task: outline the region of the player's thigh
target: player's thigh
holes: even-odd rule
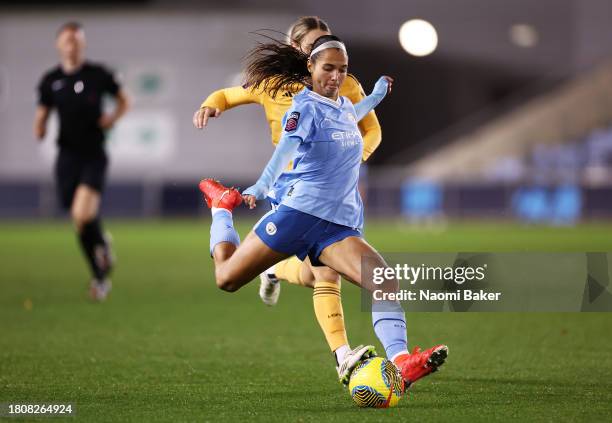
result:
[[[74,202],[78,201],[77,210],[88,220],[94,218],[98,215],[102,193],[105,185],[108,163],[108,159],[106,153],[102,152],[89,157],[82,158],[82,169],[79,178],[79,185],[76,192]]]
[[[79,221],[86,222],[93,219],[98,215],[101,198],[101,194],[95,189],[85,184],[81,183],[76,188],[71,208],[71,213],[74,219]]]
[[[54,170],[57,193],[63,209],[70,210],[72,205],[76,189],[79,184],[82,167],[82,163],[73,155],[66,152],[60,152],[56,160]]]
[[[361,237],[350,236],[327,247],[322,251],[318,260],[346,277],[350,281],[371,291],[379,288],[373,284],[371,278],[363,278],[362,271],[371,275],[374,268],[383,268],[388,267],[381,255]]]
[[[255,278],[268,268],[290,256],[290,255],[273,250],[269,247],[252,231],[251,231],[229,259],[217,265],[216,273],[218,278],[224,281],[237,283],[241,286]]]

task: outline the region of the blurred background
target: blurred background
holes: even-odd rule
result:
[[[273,151],[263,109],[256,105],[230,110],[203,131],[194,130],[190,117],[209,93],[219,88],[240,84],[242,59],[258,38],[250,32],[267,28],[284,32],[299,15],[320,15],[348,45],[351,72],[357,76],[368,93],[381,73],[396,77],[393,94],[376,109],[383,128],[383,143],[370,160],[367,172],[366,209],[370,216],[398,216],[417,222],[459,218],[515,219],[545,224],[570,225],[580,221],[612,217],[612,61],[611,1],[603,0],[440,0],[370,1],[334,2],[315,0],[306,2],[227,0],[222,2],[178,0],[57,2],[28,1],[0,3],[0,218],[60,216],[52,176],[57,124],[53,118],[46,141],[39,145],[31,134],[36,98],[35,88],[43,72],[58,63],[54,45],[55,31],[66,20],[82,21],[88,41],[87,58],[114,69],[132,99],[133,107],[112,131],[107,144],[111,156],[110,179],[103,204],[105,216],[138,217],[197,215],[204,211],[195,185],[201,177],[212,176],[244,188],[255,180]]]

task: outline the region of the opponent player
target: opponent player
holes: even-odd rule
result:
[[[280,292],[279,278],[293,283],[314,288],[313,299],[315,314],[337,364],[343,363],[351,350],[349,346],[344,322],[343,311],[340,295],[340,275],[331,269],[320,267],[315,274],[311,271],[308,258],[303,262],[294,256],[271,267],[261,274],[260,296],[265,304],[272,305],[277,303]],[[200,109],[195,112],[193,119],[194,126],[200,129],[205,128],[210,117],[219,117],[223,111],[240,105],[254,103],[263,105],[271,131],[272,142],[275,146],[280,138],[282,126],[280,120],[291,105],[292,97],[304,87],[303,83],[297,82],[276,92],[253,88],[247,85],[222,89],[214,92],[203,102]],[[305,16],[298,19],[290,28],[288,38],[289,44],[296,49],[306,53],[310,52],[314,40],[321,36],[330,34],[329,24],[315,16]],[[362,160],[366,161],[381,142],[381,129],[373,110],[358,123],[364,142]],[[354,76],[349,74],[340,87],[340,94],[349,98],[353,103],[357,103],[365,96],[359,83]]]
[[[383,258],[362,238],[363,208],[357,187],[363,144],[356,124],[385,97],[392,81],[389,77],[381,77],[370,95],[354,106],[346,97],[339,96],[339,88],[346,76],[349,60],[344,45],[336,36],[326,35],[315,40],[310,56],[277,43],[262,45],[254,49],[246,78],[254,88],[262,87],[272,93],[296,82],[311,83],[313,89],[305,88],[293,98],[293,105],[286,114],[281,139],[271,159],[256,184],[244,191],[243,196],[235,189],[229,189],[210,179],[201,181],[200,186],[213,217],[210,242],[211,254],[214,260],[216,283],[221,289],[232,292],[245,285],[264,269],[294,254],[301,258],[309,257],[315,273],[321,264],[328,266],[363,288],[373,290],[372,281],[362,274],[362,257],[372,268],[387,268]],[[374,301],[372,313],[374,329],[388,356],[399,368],[407,386],[434,371],[444,362],[449,349],[441,344],[422,352],[408,353],[404,311],[397,301]],[[242,245],[233,226],[231,211],[244,200],[251,209],[257,200],[264,199],[270,191],[274,191],[274,198],[280,205],[265,215],[248,235]],[[340,375],[341,382],[348,383],[351,369]],[[397,280],[387,282],[387,289],[397,290]],[[284,71],[279,72],[276,65],[279,61],[284,64]],[[283,171],[291,160],[293,164],[291,170]]]
[[[111,73],[101,65],[86,61],[84,57],[85,35],[82,26],[76,22],[70,22],[61,26],[57,33],[56,44],[61,63],[44,74],[38,86],[39,95],[34,124],[34,135],[41,141],[45,136],[48,117],[53,107],[58,111],[60,127],[58,137],[59,153],[55,166],[55,175],[62,206],[69,210],[83,250],[92,272],[93,278],[90,284],[90,295],[93,300],[102,301],[106,298],[111,288],[111,282],[108,277],[113,263],[113,257],[108,237],[104,233],[99,213],[101,196],[104,186],[107,164],[107,156],[104,149],[105,134],[126,111],[128,107],[127,97]],[[106,93],[116,98],[116,106],[112,114],[102,114],[102,98]]]

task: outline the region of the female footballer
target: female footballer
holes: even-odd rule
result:
[[[265,270],[260,276],[261,282],[259,294],[263,302],[268,305],[274,305],[278,300],[280,292],[280,280],[285,280],[300,285],[314,288],[313,301],[315,314],[337,363],[342,362],[350,350],[344,322],[343,311],[340,294],[340,275],[331,269],[320,266],[316,274],[311,271],[308,258],[303,261],[294,256]],[[207,125],[208,119],[218,117],[226,110],[244,104],[259,104],[264,107],[271,133],[273,146],[279,142],[282,130],[281,120],[291,105],[293,96],[299,92],[305,85],[299,81],[291,85],[287,85],[273,92],[266,90],[254,89],[249,85],[227,88],[216,91],[207,98],[193,116],[193,123],[196,128],[202,129]],[[305,16],[298,19],[289,30],[288,43],[294,48],[305,53],[310,53],[314,40],[321,36],[330,34],[330,27],[326,22],[315,16]],[[375,113],[371,110],[358,124],[364,143],[362,161],[366,161],[381,142],[381,128]],[[340,95],[348,97],[354,104],[361,101],[365,95],[355,76],[349,75],[340,86]]]
[[[391,88],[392,78],[380,77],[371,94],[355,105],[347,98],[339,95],[339,89],[347,75],[348,57],[344,44],[335,36],[325,35],[315,39],[310,55],[280,43],[263,44],[253,50],[247,72],[247,80],[252,87],[273,93],[298,82],[308,86],[293,97],[292,105],[283,119],[284,128],[275,152],[257,182],[241,194],[210,179],[201,180],[200,188],[212,213],[210,247],[215,266],[216,282],[219,288],[231,292],[239,289],[268,267],[293,255],[303,259],[309,257],[315,275],[321,264],[329,267],[364,289],[374,290],[372,283],[362,272],[362,257],[366,260],[367,268],[387,268],[383,258],[362,237],[363,207],[357,186],[364,141],[356,124],[379,103]],[[398,366],[407,386],[434,371],[445,362],[448,351],[446,345],[438,345],[422,352],[417,348],[409,354],[404,313],[398,301],[373,301],[372,314],[374,331],[385,349],[388,358]],[[244,201],[250,208],[270,194],[279,205],[262,217],[241,245],[237,232],[233,229],[232,210]],[[349,354],[347,360],[338,366],[339,379],[348,384],[351,370],[362,359],[354,349],[355,354]],[[390,280],[386,289],[397,290],[397,280]],[[285,170],[291,161],[291,170]]]

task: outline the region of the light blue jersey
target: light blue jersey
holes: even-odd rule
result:
[[[338,103],[306,88],[294,97],[292,105],[283,118],[283,137],[290,137],[298,142],[297,137],[301,141],[293,160],[293,170],[283,172],[274,185],[268,196],[276,202],[331,222],[360,230],[363,226],[363,206],[358,189],[359,170],[362,156],[363,142],[357,123],[355,107],[347,97],[339,97]]]

